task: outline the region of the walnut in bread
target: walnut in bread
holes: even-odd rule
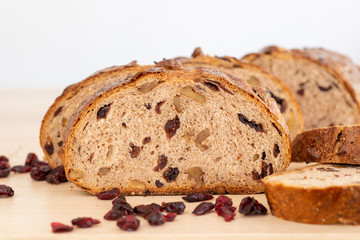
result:
[[[258,193],[264,190],[261,178],[284,169],[289,165],[290,143],[288,129],[274,101],[261,88],[255,93],[250,85],[234,76],[210,69],[199,69],[193,70],[183,69],[176,60],[165,61],[152,68],[139,72],[125,82],[105,88],[84,101],[73,116],[67,130],[67,139],[62,149],[61,154],[68,179],[85,190],[94,194],[114,188],[118,188],[122,194],[183,194],[196,192],[229,193]],[[206,82],[211,82],[211,87],[206,86]]]

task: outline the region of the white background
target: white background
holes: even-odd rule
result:
[[[341,52],[349,56],[360,64],[360,1],[288,0],[227,1],[197,0],[115,1],[107,1],[63,0],[59,1],[41,0],[30,1],[0,0],[0,89],[23,88],[41,89],[46,88],[63,88],[69,84],[83,79],[95,71],[109,66],[125,64],[136,59],[142,64],[150,64],[154,61],[177,56],[190,56],[194,47],[201,46],[205,52],[214,55],[229,55],[241,58],[246,53],[257,51],[268,44],[275,44],[289,48],[316,47],[320,46]]]

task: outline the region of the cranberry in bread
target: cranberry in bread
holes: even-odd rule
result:
[[[155,67],[139,72],[125,82],[115,84],[103,89],[83,102],[71,119],[66,132],[66,141],[62,149],[61,154],[68,179],[83,189],[93,194],[115,188],[119,189],[122,194],[151,194],[155,195],[170,194],[186,194],[196,192],[227,193],[257,193],[265,190],[260,178],[285,169],[288,165],[291,151],[288,129],[273,99],[269,97],[264,89],[253,89],[250,85],[234,76],[211,69],[199,69],[191,70],[185,69],[175,60],[164,60]]]

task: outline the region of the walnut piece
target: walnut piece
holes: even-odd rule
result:
[[[203,95],[196,92],[189,86],[185,87],[181,89],[180,88],[180,93],[187,97],[188,97],[194,100],[199,103],[201,103],[201,104],[206,102],[206,99],[204,95],[203,97]]]

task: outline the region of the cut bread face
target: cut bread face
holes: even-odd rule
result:
[[[271,211],[274,216],[288,220],[299,222],[317,224],[360,224],[360,166],[343,165],[333,164],[316,164],[304,168],[287,171],[269,176],[263,179],[265,186],[265,191]]]
[[[308,48],[306,49],[300,50],[302,54],[308,56],[317,60],[318,61],[323,63],[337,71],[342,77],[351,83],[358,96],[360,92],[360,68],[348,57],[339,53],[325,49],[321,48]],[[296,49],[292,51],[297,51]]]
[[[293,142],[292,158],[291,161],[296,162],[307,162],[330,163],[360,164],[360,144],[358,140],[360,135],[360,125],[354,125],[352,126],[339,126],[308,130],[298,135]]]
[[[141,70],[150,67],[148,66],[139,66],[135,61],[123,66],[111,67],[97,72],[81,82],[71,85],[64,90],[62,95],[58,96],[43,118],[40,131],[40,144],[45,155],[45,159],[49,164],[53,168],[63,165],[62,161],[58,155],[59,150],[65,142],[64,137],[64,133],[70,118],[75,111],[79,106],[81,102],[105,86],[112,82],[126,78],[131,74],[133,74]]]
[[[241,81],[235,86],[233,76],[211,70],[185,70],[175,61],[165,61],[157,65],[162,67],[152,68],[138,73],[126,82],[111,86],[95,94],[82,104],[73,117],[67,131],[67,140],[61,151],[67,177],[78,186],[93,194],[116,188],[123,194],[151,194],[155,195],[170,194],[181,194],[197,192],[228,193],[256,193],[264,190],[261,178],[284,169],[289,165],[290,143],[287,127],[273,100],[266,96],[262,90],[258,89],[260,98],[247,83]]]
[[[350,125],[360,123],[360,105],[354,90],[350,83],[343,78],[333,69],[327,65],[312,58],[303,53],[299,50],[291,51],[276,47],[268,47],[262,53],[254,54],[250,54],[244,57],[243,60],[258,65],[277,77],[285,83],[293,93],[299,104],[304,120],[304,130],[339,125]]]
[[[293,138],[303,130],[303,120],[301,112],[297,102],[291,91],[287,88],[285,84],[275,77],[254,64],[246,63],[235,58],[231,57],[212,57],[208,55],[204,55],[200,48],[196,48],[193,53],[191,58],[180,57],[179,60],[185,68],[200,68],[202,67],[211,68],[228,73],[232,74],[246,81],[253,86],[262,87],[269,91],[270,94],[276,102],[280,111],[283,115],[289,129],[291,138]]]

